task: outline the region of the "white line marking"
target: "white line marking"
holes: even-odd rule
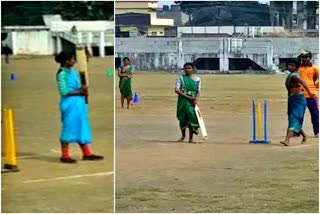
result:
[[[36,156],[34,155],[25,155],[23,156],[17,156],[17,159],[26,159],[31,158]]]
[[[291,148],[299,148],[312,146],[319,145],[317,144],[310,144],[308,145],[300,145],[291,147],[289,146]]]
[[[309,144],[307,145],[303,145],[289,146],[280,146],[282,145],[275,147],[275,146],[272,148],[283,149],[281,148],[286,149],[291,149],[300,148],[314,146],[319,144]]]
[[[49,150],[54,153],[60,153],[60,151],[53,149]]]
[[[115,172],[111,171],[109,172],[105,172],[89,174],[77,175],[69,176],[59,177],[51,178],[39,179],[23,181],[23,183],[33,183],[42,182],[53,181],[64,180],[78,178],[88,177],[101,176],[106,176],[111,175]]]

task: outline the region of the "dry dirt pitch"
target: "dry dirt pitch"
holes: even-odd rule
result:
[[[180,136],[177,120],[175,116],[175,111],[177,98],[173,91],[176,75],[164,73],[139,73],[133,78],[133,88],[140,93],[140,104],[132,105],[130,110],[121,110],[120,105],[119,90],[117,86],[118,78],[116,80],[116,212],[318,212],[318,139],[311,137],[306,145],[301,145],[298,138],[293,140],[291,147],[284,147],[278,143],[284,138],[287,126],[286,103],[286,91],[284,87],[285,75],[201,75],[203,83],[203,90],[199,105],[202,111],[207,128],[209,139],[204,142],[198,135],[195,139],[202,144],[175,143]],[[251,136],[251,99],[261,100],[267,99],[269,103],[269,137],[273,142],[268,145],[252,145],[248,143]],[[306,113],[304,128],[309,135],[313,135],[309,112]]]
[[[113,142],[114,119],[113,108],[113,79],[107,78],[105,72],[107,68],[113,68],[113,56],[103,58],[92,58],[89,63],[90,93],[89,102],[89,109],[94,141],[92,145],[94,152],[105,156],[105,160],[100,162],[86,162],[81,160],[75,165],[67,165],[59,162],[60,150],[58,138],[60,130],[60,115],[58,106],[59,98],[56,87],[55,76],[58,66],[54,61],[54,57],[26,57],[13,59],[8,66],[2,59],[2,89],[2,108],[9,107],[14,109],[15,116],[18,162],[18,166],[21,171],[17,173],[2,173],[2,212],[113,212],[114,193],[113,188],[113,153],[114,149]],[[81,155],[80,148],[75,144],[70,146],[75,158],[80,159]],[[14,82],[10,81],[10,72],[16,73],[18,79]],[[61,180],[54,180],[58,178],[62,176]]]

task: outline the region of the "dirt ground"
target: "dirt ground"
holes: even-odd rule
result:
[[[73,156],[80,161],[75,166],[59,163],[60,152],[59,139],[60,128],[59,97],[56,87],[55,76],[58,66],[54,61],[53,57],[21,57],[13,59],[10,64],[5,64],[2,58],[2,81],[2,108],[13,108],[15,113],[18,166],[21,172],[11,173],[2,173],[2,212],[87,212],[113,212],[114,192],[114,160],[114,149],[113,140],[114,136],[113,85],[113,78],[106,78],[105,71],[109,68],[113,69],[113,56],[103,58],[92,58],[89,63],[90,94],[89,101],[89,111],[94,140],[92,147],[94,152],[105,156],[105,160],[98,162],[91,162],[81,161],[81,152],[76,144],[70,146]],[[10,73],[16,73],[17,81],[10,81]]]
[[[177,120],[175,116],[177,96],[173,92],[177,75],[164,73],[142,73],[138,72],[133,79],[133,86],[140,96],[140,104],[132,105],[130,110],[124,110],[120,108],[120,100],[116,77],[116,212],[319,212],[318,163],[318,139],[313,137],[310,115],[307,110],[305,119],[304,128],[310,137],[307,144],[300,145],[301,138],[294,138],[288,148],[283,146],[278,142],[283,139],[287,128],[286,102],[287,96],[284,86],[286,75],[200,75],[203,84],[202,95],[199,103],[206,125],[208,133],[208,140],[204,141],[199,135],[195,138],[200,144],[177,143],[180,133]],[[254,145],[248,143],[251,137],[251,103],[253,99],[260,101],[267,100],[269,105],[269,137],[272,143],[267,145]]]

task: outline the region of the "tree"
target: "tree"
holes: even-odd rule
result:
[[[228,25],[232,24],[232,15],[229,11],[224,9],[225,8],[211,7],[205,7],[197,10],[193,12],[194,19],[189,22],[189,25],[208,26],[217,25],[215,26],[222,25]]]
[[[319,7],[319,2],[317,1],[307,1],[305,7],[307,15],[307,29],[315,29],[316,27],[316,19],[318,18],[318,14],[317,16],[316,12]]]
[[[236,25],[240,26],[249,25],[271,26],[269,15],[269,6],[266,4],[262,4],[256,1],[249,2],[237,1],[210,1],[212,2],[204,1],[175,1],[175,3],[180,5],[181,9],[184,13],[189,14],[189,17],[193,16],[193,20],[190,20],[186,25],[203,25]]]
[[[51,2],[53,1],[21,2],[13,2],[7,1],[2,3],[2,9],[1,13],[2,17],[2,25],[43,25],[42,15],[60,14],[64,20],[109,20],[113,15],[113,2],[109,1],[59,1]]]
[[[209,3],[211,2],[203,1],[175,1],[175,4],[179,4],[181,8],[182,11],[188,15],[189,15],[189,22],[190,22],[192,18],[191,17],[193,16],[193,12],[197,10],[199,8],[201,8],[201,5]]]

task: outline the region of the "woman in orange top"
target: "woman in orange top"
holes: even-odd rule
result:
[[[301,77],[306,83],[309,87],[311,92],[317,96],[316,99],[311,98],[309,94],[308,94],[306,90],[304,90],[304,95],[306,99],[308,109],[309,109],[311,115],[311,119],[313,126],[314,135],[318,138],[319,130],[319,116],[318,99],[319,77],[319,69],[313,64],[311,62],[312,55],[311,52],[302,52],[304,53],[300,54],[298,58],[301,59],[302,63],[301,67],[299,69],[299,73]]]

